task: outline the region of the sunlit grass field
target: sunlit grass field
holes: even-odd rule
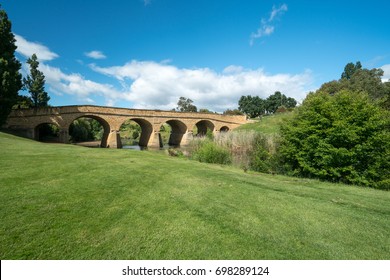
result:
[[[279,133],[280,125],[283,121],[283,120],[288,119],[292,117],[292,112],[287,112],[285,113],[278,113],[273,115],[263,116],[259,119],[252,120],[252,121],[237,128],[236,131],[245,130],[252,130],[263,133],[264,134],[277,134]]]
[[[249,173],[230,167],[200,163],[195,161],[170,157],[164,154],[142,151],[89,148],[70,145],[40,143],[0,133],[0,259],[390,259],[390,192],[296,178],[256,173]]]

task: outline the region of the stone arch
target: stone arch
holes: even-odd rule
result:
[[[141,128],[141,133],[139,142],[139,146],[143,147],[147,147],[150,140],[151,135],[153,132],[153,128],[152,124],[148,121],[144,119],[140,118],[130,118],[126,119],[129,120],[133,121],[138,124]],[[125,121],[122,123],[123,124]]]
[[[209,129],[210,131],[214,133],[215,126],[214,123],[208,120],[202,120],[198,122],[194,125],[197,127],[197,135],[199,136],[203,136],[207,134],[207,130]]]
[[[104,131],[103,132],[102,138],[101,140],[100,147],[108,147],[107,144],[108,137],[110,133],[110,129],[111,129],[110,125],[107,120],[99,116],[91,114],[87,114],[83,115],[80,115],[72,119],[70,123],[67,126],[67,130],[69,133],[69,129],[72,123],[76,120],[82,118],[90,118],[95,120],[99,122],[102,126]]]
[[[33,136],[34,140],[44,142],[61,142],[60,137],[60,127],[57,123],[53,122],[42,122],[35,126]],[[53,131],[51,127],[49,126],[53,126],[56,127],[56,131]]]
[[[171,126],[171,131],[168,142],[168,145],[175,146],[180,146],[181,143],[184,135],[186,134],[187,130],[187,125],[181,121],[173,119],[174,120],[169,120],[164,123],[166,123]],[[160,147],[164,146],[163,145],[160,133],[159,135],[159,139]]]
[[[222,126],[219,131],[222,132],[228,132],[230,130],[228,126]]]

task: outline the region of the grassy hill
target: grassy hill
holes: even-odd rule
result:
[[[0,259],[390,259],[390,192],[288,177],[249,173],[229,167],[205,164],[146,151],[103,149],[92,149],[69,145],[40,143],[0,133]]]
[[[274,134],[279,132],[279,125],[284,121],[282,120],[287,119],[292,116],[292,112],[287,112],[285,113],[280,113],[272,115],[267,116],[263,116],[260,120],[257,119],[252,121],[237,128],[236,130],[240,131],[241,130],[252,130],[264,133],[265,134]]]

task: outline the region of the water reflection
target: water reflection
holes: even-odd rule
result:
[[[125,145],[121,148],[124,149],[139,150],[139,151],[143,150],[147,150],[149,148],[145,147],[142,147],[138,145]]]
[[[121,148],[126,149],[128,149],[142,151],[142,150],[157,151],[162,151],[170,149],[181,149],[184,148],[180,146],[164,145],[164,146],[159,148],[149,147],[145,147],[137,145],[125,145]]]

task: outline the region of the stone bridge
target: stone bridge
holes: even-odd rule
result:
[[[101,147],[118,148],[122,147],[119,131],[122,124],[126,121],[131,120],[139,124],[142,130],[139,143],[140,146],[149,147],[161,147],[162,143],[160,132],[161,127],[165,122],[171,126],[171,132],[169,140],[169,145],[185,145],[192,139],[194,128],[197,128],[198,134],[205,134],[209,128],[214,134],[236,128],[246,122],[246,116],[231,116],[208,113],[196,113],[154,110],[144,110],[97,106],[88,106],[73,106],[51,107],[35,109],[21,109],[13,110],[9,116],[5,127],[9,129],[17,132],[28,138],[39,140],[40,128],[45,124],[55,124],[59,129],[59,141],[63,143],[69,143],[69,128],[73,121],[79,118],[85,117],[95,119],[101,124],[104,129],[103,137],[101,141]]]

